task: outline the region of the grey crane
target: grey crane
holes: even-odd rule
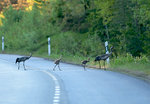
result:
[[[56,60],[55,60],[54,64],[56,64],[53,69],[54,72],[57,65],[59,69],[61,71],[62,71],[59,66],[60,62],[62,58],[62,56],[60,56],[60,58]]]
[[[18,71],[20,67],[20,62],[23,62],[24,70],[26,70],[25,65],[25,61],[31,58],[32,57],[32,53],[30,53],[30,56],[26,57],[21,57],[16,59],[16,63],[18,63]]]
[[[89,60],[84,60],[83,59],[82,64],[84,68],[85,71],[86,69],[85,68],[86,64],[90,61],[90,58],[87,59]]]
[[[101,56],[101,60],[104,60],[104,69],[106,69],[105,66],[105,61],[112,55],[112,51],[113,47],[110,48],[110,53],[101,55],[100,58]]]
[[[107,69],[105,67],[105,63],[106,59],[109,59],[107,58],[111,56],[113,47],[110,48],[110,53],[101,55],[96,57],[94,61],[99,61],[99,69],[101,67],[100,62],[102,60],[104,60],[104,69]]]

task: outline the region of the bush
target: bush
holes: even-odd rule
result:
[[[139,56],[141,57],[134,57],[130,54],[125,55],[127,56],[119,56],[116,58],[112,60],[114,61],[111,61],[111,65],[113,66],[117,66],[127,64],[134,63],[137,64],[135,63],[141,64],[145,64],[150,62],[150,60],[144,55]]]
[[[51,42],[52,40],[52,51],[57,54],[67,54],[83,56],[87,57],[94,56],[99,55],[97,54],[102,54],[102,50],[104,50],[104,47],[103,49],[102,44],[96,35],[95,36],[91,36],[87,34],[82,34],[71,32],[63,32],[59,34],[53,36]]]

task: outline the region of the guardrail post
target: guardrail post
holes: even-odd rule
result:
[[[4,52],[4,36],[2,36],[2,52]]]
[[[49,57],[51,53],[50,42],[50,37],[48,37],[48,53]]]
[[[108,54],[109,53],[108,48],[108,41],[106,41],[105,44],[106,54]],[[107,64],[109,64],[109,58],[105,61],[107,61]]]

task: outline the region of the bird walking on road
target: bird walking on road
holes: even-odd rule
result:
[[[104,60],[104,69],[106,69],[105,66],[105,61],[112,55],[112,51],[113,47],[111,47],[110,50],[111,52],[110,53],[101,55],[96,57],[94,61],[99,61],[99,68],[101,68],[100,61],[103,60]]]
[[[62,56],[60,56],[60,58],[56,60],[55,61],[54,63],[56,64],[53,69],[54,72],[57,65],[59,69],[61,71],[62,71],[59,66],[60,62],[62,58]]]
[[[26,70],[25,65],[25,61],[31,58],[32,57],[32,53],[31,52],[30,56],[26,57],[21,57],[16,59],[16,63],[18,63],[18,71],[20,67],[20,62],[23,62],[24,70]]]
[[[110,53],[101,55],[100,58],[101,56],[101,60],[104,60],[104,69],[106,69],[105,66],[105,61],[112,55],[112,51],[113,47],[110,48]]]
[[[84,60],[83,59],[82,64],[84,68],[85,71],[86,69],[85,68],[86,64],[90,61],[90,58],[87,59],[89,60]]]

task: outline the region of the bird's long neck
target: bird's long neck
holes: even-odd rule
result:
[[[110,50],[110,53],[108,53],[108,56],[112,55],[112,47]]]
[[[57,59],[60,61],[61,59],[62,58]]]
[[[112,47],[110,50],[110,54],[112,54]]]
[[[111,52],[107,54],[109,55],[108,56],[112,55],[112,52]]]
[[[32,53],[28,58],[28,59],[32,57]]]
[[[60,56],[59,60],[63,59],[62,58],[62,56]]]
[[[112,50],[109,54],[111,55],[112,54]]]

